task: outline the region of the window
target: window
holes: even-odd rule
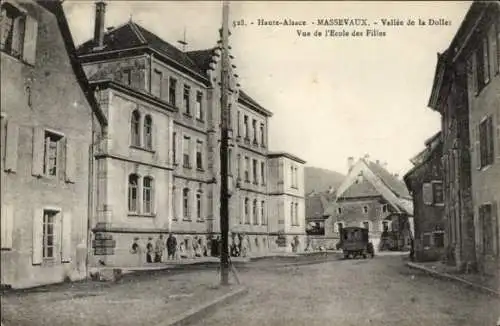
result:
[[[257,170],[258,163],[256,159],[253,159],[252,162],[253,181],[254,184],[258,184],[258,173],[257,175],[258,169]]]
[[[291,225],[295,225],[295,221],[294,206],[295,208],[294,203],[290,203],[290,215]]]
[[[55,237],[55,229],[56,217],[59,211],[48,210],[44,210],[43,223],[43,259],[51,259],[55,258],[56,250]]]
[[[202,101],[202,92],[197,92],[196,97],[196,118],[201,121],[203,121]]]
[[[262,185],[265,185],[266,184],[265,177],[265,162],[261,162],[260,166],[261,168],[261,181]]]
[[[482,168],[489,165],[493,164],[494,152],[494,139],[493,124],[492,117],[488,116],[485,120],[480,123],[479,128],[479,139],[480,161],[480,167]]]
[[[128,180],[128,208],[129,212],[138,212],[138,183],[139,177],[135,174],[130,174]]]
[[[370,226],[368,225],[371,224],[367,221],[364,221],[363,224],[363,228],[367,229],[368,231],[370,230]]]
[[[134,146],[140,146],[140,115],[139,111],[136,110],[132,112],[131,121],[131,144]]]
[[[424,183],[422,186],[422,193],[423,201],[425,205],[442,205],[444,202],[444,194],[443,185],[442,181],[433,181],[429,183]]]
[[[163,79],[161,71],[154,69],[153,71],[151,85],[151,91],[152,95],[157,96],[155,97],[161,98],[162,83],[162,79]]]
[[[147,149],[151,150],[153,146],[152,133],[152,119],[150,115],[146,115],[144,119],[144,144]]]
[[[172,144],[173,162],[175,165],[177,162],[177,133],[175,132],[173,132]]]
[[[245,222],[246,224],[250,224],[249,209],[249,199],[247,198],[245,198],[244,211],[245,218]]]
[[[253,223],[254,225],[258,225],[258,213],[257,206],[257,202],[256,198],[253,202]]]
[[[257,142],[257,122],[254,118],[252,121],[253,137],[253,143],[256,144]]]
[[[177,84],[177,80],[173,78],[169,78],[169,102],[172,106],[176,106],[176,94]]]
[[[261,146],[264,147],[265,147],[265,132],[264,125],[262,122],[260,125],[260,130]]]
[[[337,222],[337,231],[340,235],[341,234],[344,226],[343,222]]]
[[[122,83],[129,86],[131,85],[131,69],[124,69],[122,72]]]
[[[184,113],[187,115],[190,115],[190,86],[186,85],[184,85],[183,100],[184,109]]]
[[[145,177],[143,180],[143,212],[146,214],[152,214],[153,212],[153,179],[150,177]]]
[[[382,231],[384,232],[388,232],[389,230],[389,222],[387,221],[382,221]]]
[[[240,131],[240,118],[241,120],[240,114],[241,116],[240,111],[238,111],[237,114],[237,136],[239,137],[241,136]]]
[[[197,219],[200,220],[202,219],[202,196],[201,192],[197,192],[196,196],[197,214]]]
[[[363,206],[363,213],[366,214],[368,213],[368,206]]]
[[[387,213],[388,211],[388,206],[389,205],[386,204],[382,205],[382,211],[383,213]]]
[[[430,233],[424,233],[422,236],[422,243],[423,247],[427,247],[428,248],[431,246],[432,236]]]
[[[177,190],[175,186],[173,186],[172,189],[172,209],[173,215],[172,219],[175,220],[177,220],[178,216],[177,207],[178,209],[177,198]]]
[[[432,184],[433,188],[434,204],[440,205],[438,204],[444,204],[444,198],[443,183],[439,181],[440,182],[433,182]]]
[[[44,158],[43,171],[44,175],[49,176],[57,176],[60,166],[60,158],[61,144],[62,136],[46,131],[45,130]]]
[[[244,136],[245,140],[248,140],[249,138],[249,133],[248,116],[246,115],[244,115]]]
[[[483,254],[493,254],[495,250],[494,247],[494,230],[496,230],[496,206],[494,211],[491,204],[484,204],[479,207],[479,221],[480,229],[481,233],[482,249]]]
[[[295,185],[294,184],[295,177],[294,179],[294,169],[292,165],[290,168],[290,182],[292,189]]]
[[[337,212],[339,215],[342,214],[342,209],[343,208],[339,207],[337,208]]]
[[[265,201],[261,201],[261,221],[262,225],[267,225],[267,221],[265,211]]]
[[[299,226],[297,225],[299,225],[298,210],[298,203],[295,203],[295,208],[294,212],[295,216],[295,225]]]
[[[190,137],[186,136],[184,136],[183,143],[183,167],[188,168],[190,168],[190,153],[189,155],[190,147]]]
[[[250,181],[249,178],[249,158],[247,157],[245,157],[245,163],[244,172],[245,182],[249,182]]]
[[[9,3],[4,3],[1,7],[0,36],[0,50],[16,58],[21,59],[28,63],[33,65],[35,63],[36,43],[38,31],[37,22],[33,17],[29,16]]]
[[[434,246],[439,248],[443,248],[444,246],[444,231],[437,231],[433,232],[433,238]]]
[[[237,154],[237,175],[238,179],[241,179],[241,171],[240,167],[241,161],[241,154]]]
[[[203,156],[202,158],[203,142],[201,141],[197,141],[196,144],[196,167],[198,170],[202,170],[203,168]]]
[[[483,55],[483,70],[484,74],[483,81],[485,85],[489,82],[490,78],[489,56],[489,41],[487,36],[483,38],[482,47],[484,48],[482,49]]]
[[[186,218],[186,219],[190,217],[189,200],[189,194],[190,192],[188,188],[184,188],[183,191],[183,210],[184,218]]]

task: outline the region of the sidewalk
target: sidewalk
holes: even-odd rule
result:
[[[132,278],[115,283],[89,282],[72,283],[65,286],[49,288],[45,290],[7,293],[1,296],[1,314],[3,326],[31,326],[48,325],[55,326],[78,325],[94,326],[113,325],[133,326],[140,325],[166,326],[179,325],[223,304],[233,300],[246,293],[247,289],[238,285],[231,285],[227,287],[219,287],[219,275],[213,270],[171,275],[164,273],[152,273],[144,277]]]
[[[406,265],[411,268],[419,270],[436,277],[452,281],[458,282],[472,288],[495,296],[500,297],[499,281],[491,276],[486,276],[478,274],[470,274],[460,273],[456,271],[455,267],[447,265],[441,262],[407,262]]]

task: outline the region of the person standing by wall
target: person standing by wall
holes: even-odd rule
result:
[[[146,253],[147,251],[146,258],[146,262],[148,263],[152,263],[153,261],[154,248],[152,242],[152,237],[149,237],[148,240],[148,242],[146,246]]]
[[[166,245],[167,247],[168,259],[170,259],[174,260],[175,258],[177,246],[177,241],[175,237],[170,233],[167,239]]]
[[[155,263],[159,263],[162,262],[162,258],[165,248],[165,246],[163,236],[161,233],[159,237],[156,241],[155,246]]]

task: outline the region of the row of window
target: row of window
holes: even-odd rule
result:
[[[253,184],[258,185],[260,180],[261,185],[266,185],[266,170],[264,161],[260,161],[260,171],[259,168],[259,160],[255,159],[251,159],[247,156],[244,157],[243,175],[242,177],[240,169],[241,161],[241,154],[237,154],[237,175],[239,179],[243,179],[246,183],[250,183],[252,179]],[[230,173],[232,172],[232,169],[229,169]],[[250,161],[251,163],[251,171],[250,168]],[[250,176],[250,171],[252,172]]]
[[[43,177],[53,179],[63,179],[65,182],[72,183],[76,182],[78,158],[77,156],[79,148],[61,133],[56,132],[43,129],[36,126],[33,130],[32,165],[32,175],[38,177]],[[9,121],[2,116],[0,133],[1,137],[2,165],[5,171],[12,173],[17,172],[18,158],[19,127],[16,123]]]
[[[265,225],[267,225],[267,219],[265,201],[259,201],[255,198],[252,202],[249,198],[245,197],[244,202],[244,217],[243,215],[244,220],[240,221],[242,225],[244,224]],[[251,215],[249,214],[251,210]]]
[[[131,118],[131,145],[144,148],[148,150],[153,150],[153,123],[151,115],[143,115],[137,110],[133,110]]]
[[[487,33],[481,38],[480,43],[477,47],[477,49],[473,51],[467,61],[468,77],[468,86],[472,94],[478,95],[481,91],[490,81],[492,76],[498,73],[500,69],[500,26],[493,23],[487,31]]]
[[[386,213],[389,211],[389,207],[388,204],[383,204],[381,207],[381,211],[382,213]],[[369,208],[367,205],[363,205],[365,206],[362,206],[362,211],[364,214],[368,214],[369,210]],[[344,211],[342,207],[338,207],[337,210],[338,215],[344,214],[343,213]]]
[[[384,221],[380,221],[379,230],[379,231],[384,232],[388,232],[391,225],[391,221],[382,220]],[[341,233],[342,229],[346,226],[346,223],[342,221],[338,221],[340,222],[335,222],[334,227],[334,232]],[[369,231],[372,230],[372,222],[367,220],[359,223],[359,226],[368,229]]]
[[[240,128],[241,118],[242,113],[239,110],[237,113],[237,137],[243,137],[245,143],[250,144],[251,141],[253,145],[265,147],[265,127],[264,123],[258,123],[257,119],[251,119],[252,132],[250,134],[250,118],[247,114],[243,114],[243,132]]]
[[[182,141],[182,164],[184,168],[192,168],[192,140],[190,136],[184,134]],[[204,169],[203,141],[198,139],[196,140],[195,157],[195,165],[196,169],[200,170]],[[173,160],[174,164],[178,164],[177,150],[177,146],[178,140],[177,132],[174,132],[172,140]]]

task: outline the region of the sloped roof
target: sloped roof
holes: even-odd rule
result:
[[[364,178],[361,182],[356,181],[342,194],[342,198],[355,198],[364,197],[381,196],[380,192],[374,187],[372,183],[365,179]]]
[[[379,177],[389,189],[399,197],[407,198],[411,198],[411,197],[407,188],[403,181],[398,179],[398,178],[389,172],[379,164],[369,161],[367,164],[371,171]]]
[[[89,40],[80,45],[77,50],[78,55],[95,54],[103,53],[112,51],[123,50],[134,48],[141,46],[148,47],[164,55],[184,67],[202,76],[206,76],[206,72],[199,66],[195,62],[187,53],[182,51],[176,47],[165,41],[140,25],[130,20],[125,24],[106,32],[104,36],[104,47],[100,48],[96,48],[93,39]]]
[[[314,194],[310,196],[307,196],[305,200],[306,208],[306,219],[314,219],[321,218],[323,217],[325,206],[324,208],[322,197],[321,199],[322,194]]]
[[[212,58],[214,54],[214,50],[217,48],[215,46],[214,48],[208,49],[199,50],[186,52],[186,53],[196,64],[199,67],[204,71],[206,72],[209,68],[211,61],[212,63]]]

